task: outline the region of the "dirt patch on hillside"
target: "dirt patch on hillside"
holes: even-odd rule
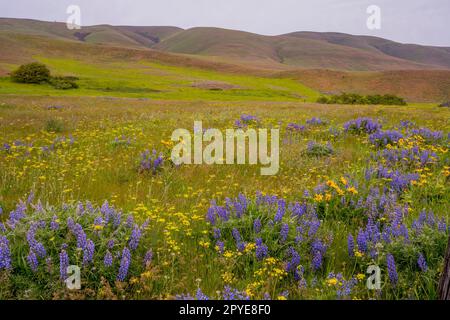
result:
[[[450,100],[450,71],[446,70],[406,70],[374,72],[347,72],[327,70],[300,70],[302,71],[286,72],[281,73],[282,77],[287,77],[299,80],[303,84],[324,94],[334,93],[335,94],[345,92],[363,94],[394,94],[402,97],[411,102],[441,102]]]
[[[242,89],[242,87],[228,83],[224,82],[212,81],[198,81],[200,82],[195,82],[190,86],[197,88],[209,90],[219,90],[217,91],[236,89]]]

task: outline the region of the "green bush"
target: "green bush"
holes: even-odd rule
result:
[[[349,104],[354,105],[358,104],[385,105],[407,105],[406,101],[402,98],[394,95],[389,94],[383,95],[371,95],[363,96],[358,94],[350,93],[343,93],[339,95],[332,95],[328,97],[322,96],[317,99],[317,103],[328,104]]]
[[[56,77],[52,77],[49,82],[55,89],[63,90],[74,89],[78,88],[78,84],[74,81],[75,77],[68,77],[58,76]]]
[[[45,130],[48,132],[59,133],[63,131],[64,129],[64,124],[61,120],[55,119],[50,119],[49,121],[48,119],[45,125]]]
[[[50,71],[44,64],[38,63],[30,63],[28,64],[22,65],[16,70],[11,73],[11,77],[13,81],[21,83],[40,83],[47,82],[50,78]]]
[[[21,83],[35,83],[37,84],[48,83],[56,89],[62,90],[73,89],[78,88],[78,84],[75,82],[79,78],[72,76],[51,76],[50,71],[44,64],[36,63],[29,63],[21,66],[16,70],[11,73],[11,77],[13,81]]]

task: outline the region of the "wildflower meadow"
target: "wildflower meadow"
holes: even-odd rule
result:
[[[450,110],[429,104],[412,104],[405,106],[361,105],[337,105],[293,102],[157,101],[138,99],[91,97],[2,96],[0,102],[0,299],[179,299],[196,300],[397,299],[435,299],[450,231],[449,211],[450,197]],[[176,142],[171,140],[171,133],[178,128],[192,128],[195,121],[203,121],[203,128],[250,130],[261,128],[278,129],[280,133],[280,168],[276,175],[260,175],[260,164],[173,164],[170,155]],[[79,275],[77,289],[67,285],[74,275]]]

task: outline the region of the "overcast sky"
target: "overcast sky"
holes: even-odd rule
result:
[[[72,4],[81,6],[81,25],[105,24],[122,25],[171,25],[186,28],[197,26],[210,26],[242,30],[269,35],[281,34],[296,31],[331,31],[378,36],[406,43],[415,43],[431,45],[450,46],[450,0],[296,0],[0,0],[0,17],[28,18],[51,21],[67,21],[66,8]],[[369,15],[366,12],[368,5],[378,5],[381,9],[381,30],[369,30],[365,24]]]

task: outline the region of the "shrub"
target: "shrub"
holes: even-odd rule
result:
[[[49,83],[56,89],[62,90],[75,89],[79,87],[77,83],[74,81],[78,78],[74,77],[66,76],[67,77],[60,76],[56,76],[58,77],[52,77],[49,79]]]
[[[45,130],[48,132],[58,133],[63,131],[64,129],[64,124],[61,120],[55,119],[48,119],[45,125]]]
[[[358,94],[348,93],[343,93],[339,95],[332,95],[328,97],[322,96],[317,99],[317,103],[330,104],[361,104],[384,105],[407,105],[406,101],[403,98],[388,94],[384,95],[371,95],[363,96]]]
[[[317,99],[317,103],[324,104],[328,104],[329,102],[328,103],[328,98],[324,96],[322,96]]]
[[[305,150],[305,154],[309,156],[313,156],[317,157],[326,156],[333,154],[334,152],[333,148],[329,142],[325,144],[321,144],[314,141],[310,141],[309,143],[308,141],[307,149]]]
[[[12,72],[11,77],[13,81],[21,83],[40,83],[48,81],[50,78],[50,71],[44,64],[38,63],[30,63],[28,64],[22,65],[16,70]]]

